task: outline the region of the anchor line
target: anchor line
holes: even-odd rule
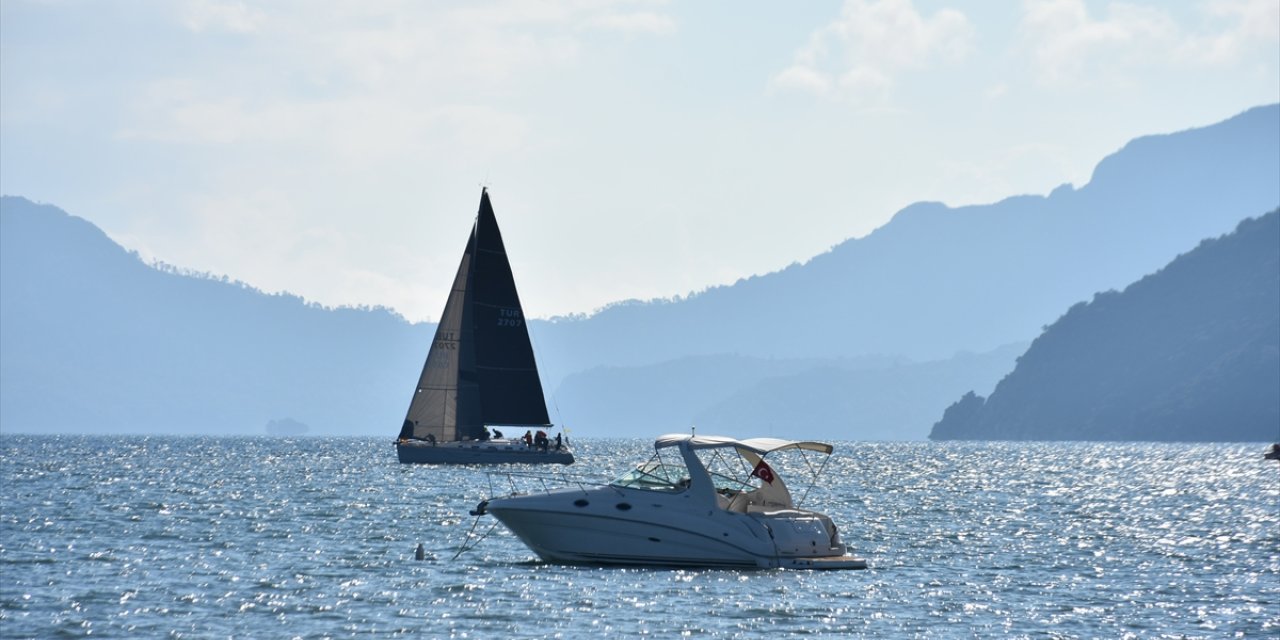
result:
[[[467,533],[462,543],[455,554],[451,559],[451,561],[457,560],[460,555],[466,551],[476,548],[500,523],[495,521],[493,525],[483,534],[468,548],[467,542],[472,539],[474,532],[481,516],[477,515],[473,520],[472,528]]]

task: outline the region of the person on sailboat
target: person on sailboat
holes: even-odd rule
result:
[[[527,430],[523,437],[524,443],[525,441],[526,446],[531,448],[533,445],[533,441],[532,432],[529,430]]]
[[[536,432],[534,440],[536,446],[544,452],[548,451],[549,445],[549,440],[545,431],[541,430]]]
[[[493,439],[500,439],[504,438],[504,434],[499,430],[495,428],[493,430]]]
[[[556,443],[555,447],[557,451],[561,450],[563,445],[562,434],[558,433],[556,439]]]

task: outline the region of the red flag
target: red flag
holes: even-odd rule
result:
[[[758,478],[771,485],[775,477],[773,471],[762,458],[749,475]]]

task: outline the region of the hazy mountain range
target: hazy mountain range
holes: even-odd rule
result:
[[[1280,104],[1253,109],[1214,126],[1136,139],[1098,164],[1089,183],[1077,189],[1065,184],[1047,196],[1018,196],[990,205],[951,208],[935,202],[910,205],[868,236],[846,241],[804,263],[670,302],[620,304],[582,320],[551,323],[536,336],[556,377],[602,364],[621,365],[651,364],[691,355],[735,353],[763,357],[838,357],[880,353],[932,360],[963,351],[984,352],[1011,342],[1031,340],[1069,306],[1097,292],[1126,285],[1158,269],[1201,240],[1228,232],[1242,219],[1268,212],[1280,201]]]
[[[1079,188],[1063,186],[1048,196],[1019,196],[991,205],[950,208],[932,202],[909,206],[878,230],[798,265],[677,300],[617,304],[588,317],[531,323],[554,420],[571,425],[576,435],[652,435],[691,424],[738,435],[773,432],[837,438],[922,438],[947,404],[970,388],[984,394],[1010,369],[1020,348],[1079,299],[1138,280],[1196,245],[1280,204],[1280,105],[1270,105],[1206,128],[1137,139],[1099,164],[1090,182]],[[434,329],[380,309],[326,309],[287,295],[268,295],[240,283],[149,266],[114,243],[92,224],[54,208],[9,196],[0,201],[0,423],[4,431],[263,433],[267,423],[286,419],[306,424],[313,433],[395,435]]]
[[[556,404],[572,408],[570,427],[581,425],[606,426],[608,431],[639,434],[687,431],[696,425],[700,433],[744,433],[783,436],[803,424],[805,438],[844,439],[894,440],[923,438],[948,404],[969,389],[990,390],[1012,367],[1017,356],[1026,350],[1026,343],[1017,343],[983,354],[959,354],[949,359],[916,363],[901,357],[872,357],[827,359],[778,359],[731,355],[693,356],[653,365],[630,367],[599,367],[567,377],[556,392]]]
[[[237,283],[157,269],[119,247],[93,225],[52,207],[10,197],[0,200],[0,425],[7,431],[131,431],[189,433],[263,433],[269,420],[291,418],[326,433],[390,433],[405,409],[386,406],[392,398],[407,406],[432,328],[412,325],[386,310],[324,309],[287,295],[268,295]]]
[[[1097,294],[1090,302],[1075,305],[1039,337],[987,399],[970,392],[949,408],[930,434],[933,439],[1280,441],[1280,214],[1280,210],[1242,222],[1234,233],[1202,243],[1164,268],[1122,290]]]

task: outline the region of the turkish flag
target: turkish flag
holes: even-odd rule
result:
[[[749,475],[759,478],[767,483],[772,484],[774,477],[773,471],[762,458]]]

